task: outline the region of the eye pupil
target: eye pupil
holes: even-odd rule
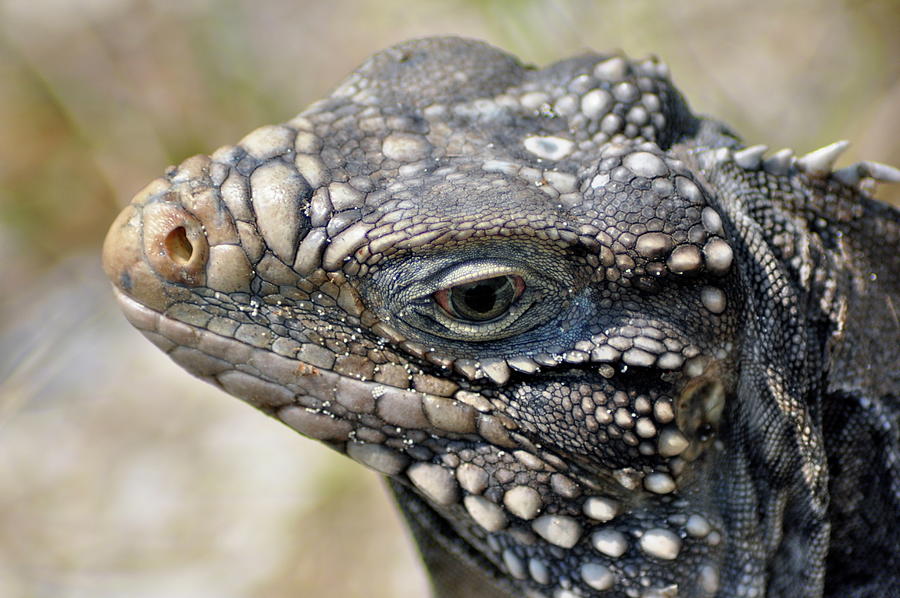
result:
[[[496,306],[498,299],[498,286],[497,279],[492,279],[488,281],[481,281],[465,288],[462,292],[462,300],[467,308],[479,313],[488,313]],[[454,299],[456,298],[456,294],[454,294]]]
[[[473,321],[484,321],[493,319],[504,315],[524,290],[524,282],[519,276],[505,275],[457,285],[437,293],[436,298],[441,307],[451,315],[458,318]]]

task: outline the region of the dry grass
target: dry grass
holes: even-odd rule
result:
[[[806,151],[842,137],[855,141],[851,156],[900,164],[900,26],[900,11],[894,1],[706,2],[473,0],[406,2],[396,0],[243,2],[119,0],[0,0],[0,345],[0,598],[155,597],[422,596],[426,585],[397,517],[375,477],[182,373],[128,327],[115,311],[98,267],[99,245],[108,223],[132,194],[168,164],[237,139],[257,125],[286,119],[323,94],[371,52],[402,39],[438,33],[456,33],[486,39],[538,64],[591,48],[663,55],[694,108],[729,121],[747,140]],[[881,195],[898,201],[897,189]]]

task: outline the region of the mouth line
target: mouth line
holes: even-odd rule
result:
[[[519,448],[494,414],[483,404],[471,405],[456,397],[436,395],[411,388],[394,387],[387,382],[359,379],[332,371],[332,363],[321,358],[309,361],[278,354],[270,348],[263,348],[183,322],[148,308],[118,288],[114,288],[116,299],[129,322],[177,363],[197,377],[281,420],[305,435],[331,443],[356,440],[357,428],[377,427],[388,436],[424,435],[428,437],[503,445],[507,448]]]

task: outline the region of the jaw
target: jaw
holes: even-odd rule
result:
[[[418,374],[419,388],[392,388],[385,378],[362,380],[336,373],[324,356],[308,361],[286,357],[234,337],[222,336],[176,315],[161,314],[143,305],[118,288],[115,294],[128,320],[174,360],[194,374],[270,414],[302,434],[316,439],[390,478],[407,518],[439,517],[441,533],[436,541],[463,562],[478,563],[478,570],[495,572],[497,586],[540,595],[549,588],[583,584],[624,596],[627,588],[666,590],[678,586],[681,595],[714,596],[726,548],[726,527],[704,486],[711,463],[702,450],[693,456],[686,475],[671,477],[690,481],[676,494],[656,494],[644,488],[651,479],[640,468],[609,465],[616,452],[606,456],[607,467],[597,465],[605,458],[560,451],[566,439],[554,438],[538,425],[509,426],[512,419],[499,407],[505,399],[522,408],[525,388],[532,398],[554,396],[532,381],[492,394],[474,386],[431,388],[451,397],[422,392],[429,384],[426,374]],[[602,379],[596,394],[616,396],[610,382]],[[633,392],[629,410],[641,393]],[[494,395],[494,401],[473,398]],[[427,560],[430,548],[422,546]]]

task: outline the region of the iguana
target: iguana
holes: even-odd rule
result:
[[[851,597],[900,595],[900,441],[900,219],[898,210],[871,198],[872,181],[899,181],[900,171],[872,161],[832,170],[845,141],[800,156],[744,144],[723,123],[692,114],[658,59],[633,61],[619,55],[584,54],[538,70],[485,43],[449,37],[410,41],[374,55],[328,96],[285,124],[261,127],[234,145],[187,159],[141,190],[112,226],[103,249],[103,264],[128,320],[186,370],[387,477],[417,541],[438,597]]]

